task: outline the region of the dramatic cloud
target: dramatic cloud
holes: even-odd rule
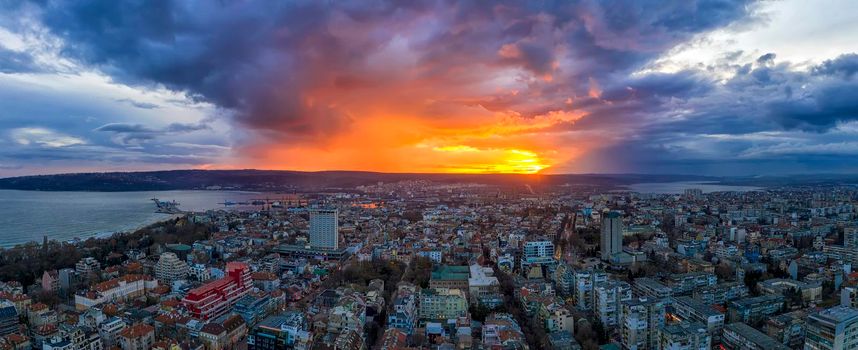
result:
[[[657,1],[360,1],[218,2],[50,1],[6,5],[6,19],[0,14],[0,29],[22,39],[14,49],[0,46],[0,73],[12,76],[88,70],[135,91],[164,90],[180,96],[177,102],[166,98],[114,97],[111,101],[153,118],[154,122],[114,117],[74,131],[90,145],[184,161],[191,165],[304,169],[361,169],[391,171],[523,172],[631,171],[640,172],[707,171],[687,164],[716,163],[727,160],[824,154],[850,155],[851,145],[833,136],[858,117],[857,55],[848,53],[819,62],[790,62],[777,51],[750,52],[739,50],[724,51],[716,62],[686,64],[674,62],[669,58],[684,47],[706,42],[708,33],[725,30],[748,31],[765,25],[767,16],[751,1],[702,0],[673,2]],[[210,115],[195,119],[169,120],[172,116],[201,109]],[[3,127],[59,128],[22,119]],[[790,141],[766,136],[774,133],[790,134]]]
[[[138,124],[118,123],[109,123],[96,128],[95,131],[114,133],[114,141],[123,145],[138,145],[139,143],[154,139],[159,136],[173,134],[185,133],[209,129],[208,125],[203,123],[197,124],[192,124],[172,123],[161,129],[155,129]]]

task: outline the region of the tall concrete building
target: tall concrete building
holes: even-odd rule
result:
[[[309,211],[310,219],[310,246],[314,248],[318,248],[336,250],[339,248],[338,213],[338,209],[312,209]]]
[[[806,330],[804,348],[806,350],[823,350],[846,349],[854,349],[858,348],[858,328],[858,309],[841,306],[837,306],[810,315],[807,319],[805,327]]]
[[[632,294],[631,287],[627,282],[612,280],[607,281],[596,285],[594,289],[594,295],[593,312],[601,321],[604,326],[614,328],[618,326],[622,320],[622,303],[628,301],[632,301]]]
[[[844,229],[844,246],[848,248],[854,248],[852,249],[858,248],[858,227],[848,227]]]
[[[621,336],[623,349],[628,350],[653,350],[658,349],[658,329],[665,325],[665,306],[662,300],[643,298],[637,298],[622,303],[622,311]]]
[[[522,271],[526,271],[530,267],[536,265],[542,266],[545,265],[550,265],[557,262],[554,258],[555,250],[554,244],[550,240],[544,239],[538,239],[525,242],[523,248],[521,263]]]
[[[612,255],[622,252],[622,216],[617,212],[612,211],[603,216],[601,224],[601,259],[604,261],[609,261]]]
[[[180,260],[176,254],[171,252],[166,252],[161,254],[157,263],[155,264],[154,269],[156,279],[161,283],[170,286],[175,281],[185,279],[187,276],[189,271],[189,267],[184,261]]]
[[[709,350],[713,348],[711,345],[711,338],[704,325],[694,322],[680,322],[675,324],[666,325],[658,329],[658,349],[683,350]]]
[[[14,304],[8,300],[2,300],[0,303],[0,336],[3,336],[19,332],[19,316],[17,312]]]

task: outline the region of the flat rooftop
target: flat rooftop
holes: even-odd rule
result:
[[[817,313],[811,314],[809,317],[822,321],[834,323],[840,323],[848,321],[858,320],[858,309],[844,306],[838,306],[823,310]]]

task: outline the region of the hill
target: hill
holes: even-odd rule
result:
[[[352,188],[356,186],[387,182],[422,179],[445,183],[479,183],[491,185],[514,185],[551,186],[567,184],[589,185],[603,187],[614,187],[633,183],[683,181],[720,181],[724,179],[713,177],[677,175],[596,174],[530,175],[504,174],[423,174],[365,172],[355,171],[327,171],[315,172],[260,170],[172,170],[170,171],[84,173],[12,177],[0,179],[0,189],[55,191],[136,191],[208,189],[212,188],[261,191],[294,190],[308,190],[324,188]]]

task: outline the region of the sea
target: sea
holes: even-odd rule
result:
[[[627,190],[642,193],[665,194],[681,194],[687,189],[700,189],[705,193],[729,191],[738,191],[742,192],[763,190],[765,188],[752,186],[746,186],[724,185],[713,182],[696,182],[686,181],[684,182],[645,183],[632,184],[627,186]]]
[[[179,203],[179,209],[186,211],[202,211],[221,208],[236,209],[238,206],[224,206],[225,202],[243,202],[258,198],[266,198],[267,195],[254,192],[224,191],[151,191],[129,192],[61,192],[0,190],[0,247],[6,248],[32,241],[41,242],[46,235],[51,240],[66,241],[78,239],[84,240],[91,237],[105,237],[117,232],[131,231],[171,218],[175,215],[158,213],[152,198],[157,198],[163,201],[175,201]]]

